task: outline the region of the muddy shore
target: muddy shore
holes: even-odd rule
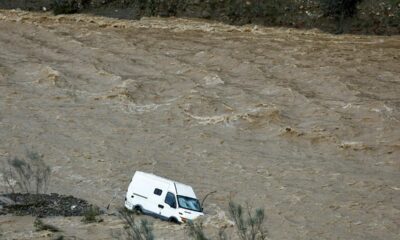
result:
[[[308,29],[318,28],[323,31],[334,33],[338,31],[337,22],[334,17],[326,15],[320,1],[312,0],[301,0],[265,1],[252,0],[248,1],[240,0],[215,0],[209,1],[187,0],[183,1],[177,0],[165,0],[161,1],[155,0],[144,1],[134,0],[62,0],[58,2],[75,2],[74,12],[84,13],[121,19],[138,19],[151,16],[168,17],[195,18],[212,20],[235,25],[256,24],[254,25],[285,27]],[[365,0],[358,5],[356,15],[345,20],[343,29],[344,33],[362,34],[395,35],[400,34],[400,1],[383,0],[379,1]],[[19,9],[33,11],[51,11],[54,7],[54,0],[15,0],[11,1],[3,0],[0,4],[0,9]]]

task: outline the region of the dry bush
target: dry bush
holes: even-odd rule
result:
[[[153,228],[151,223],[146,220],[144,220],[136,221],[134,217],[133,213],[123,208],[118,211],[120,219],[124,220],[125,239],[134,240],[154,240]],[[121,237],[120,235],[119,238]]]
[[[27,159],[25,160],[17,157],[11,158],[7,160],[8,166],[3,169],[2,170],[3,179],[9,189],[13,193],[17,192],[18,187],[20,192],[33,193],[46,193],[51,173],[50,167],[46,165],[43,159],[43,156],[35,152],[29,151],[26,154]]]
[[[195,221],[197,222],[191,221],[190,220],[187,224],[187,235],[188,235],[190,239],[197,240],[212,240],[206,236],[203,230],[203,225],[201,221]]]
[[[265,218],[265,214],[263,209],[258,208],[253,211],[247,204],[245,209],[241,204],[237,204],[231,201],[229,204],[229,212],[235,223],[235,228],[236,226],[237,233],[241,240],[262,240],[267,239],[267,231],[263,226]]]
[[[199,221],[189,221],[187,224],[186,228],[186,232],[188,236],[189,239],[198,240],[211,240],[212,238],[206,236],[203,229],[203,224],[201,220]],[[217,239],[220,240],[226,240],[228,239],[226,234],[225,231],[225,227],[221,227],[219,230]]]
[[[95,206],[91,205],[84,213],[83,219],[81,221],[85,223],[89,223],[100,222],[103,220],[97,217],[101,214],[101,213],[99,208]]]
[[[248,205],[244,207],[231,201],[229,204],[229,212],[235,223],[236,231],[240,240],[263,240],[267,239],[267,231],[264,227],[265,215],[263,209],[259,208],[254,210]],[[204,234],[203,225],[201,221],[191,221],[187,223],[187,234],[189,239],[198,240],[209,240],[213,239]],[[225,228],[220,228],[217,238],[219,240],[227,240],[228,238],[225,232]]]
[[[54,226],[49,224],[45,224],[41,219],[37,218],[36,218],[34,222],[34,226],[37,232],[38,231],[45,231],[56,232],[60,232],[60,228],[59,230],[58,228]]]

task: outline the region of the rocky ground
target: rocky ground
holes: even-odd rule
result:
[[[45,217],[60,216],[83,216],[89,209],[90,205],[87,201],[70,196],[65,196],[57,194],[29,194],[14,193],[10,194],[6,194],[0,195],[0,215],[5,215],[9,214],[13,215],[24,216],[30,215],[31,216]]]
[[[40,152],[53,171],[49,191],[81,198],[104,208],[111,202],[111,212],[122,205],[126,188],[135,170],[147,171],[192,185],[200,198],[214,190],[218,192],[207,200],[205,226],[210,233],[215,233],[217,226],[230,223],[226,212],[229,199],[265,208],[270,239],[398,239],[400,235],[400,129],[400,38],[350,35],[334,36],[314,30],[309,31],[251,26],[236,27],[211,22],[176,19],[145,18],[140,21],[119,20],[85,15],[53,16],[49,14],[1,10],[0,15],[0,156],[3,164],[8,157],[23,156],[27,149]],[[122,229],[122,222],[116,216],[105,216],[102,223],[84,224],[77,217],[56,217],[43,219],[61,229],[67,237],[82,239],[110,239],[111,233]],[[52,237],[33,229],[33,217],[8,216],[0,216],[0,228],[5,239],[48,239]],[[185,239],[184,227],[151,219],[157,236],[162,239]],[[1,181],[1,186],[4,192],[6,184]]]

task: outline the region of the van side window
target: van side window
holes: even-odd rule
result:
[[[165,199],[165,203],[169,205],[172,208],[176,208],[176,202],[175,195],[173,193],[169,192],[168,192]]]
[[[156,195],[161,196],[162,192],[162,190],[157,188],[155,188],[154,193]]]

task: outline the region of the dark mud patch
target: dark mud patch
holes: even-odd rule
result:
[[[89,209],[91,205],[87,201],[71,196],[60,195],[55,193],[49,194],[41,194],[19,193],[8,194],[0,195],[0,215],[11,214],[19,216],[24,216],[28,215],[41,217],[58,216],[83,216]],[[8,201],[1,201],[1,199],[8,199]]]

